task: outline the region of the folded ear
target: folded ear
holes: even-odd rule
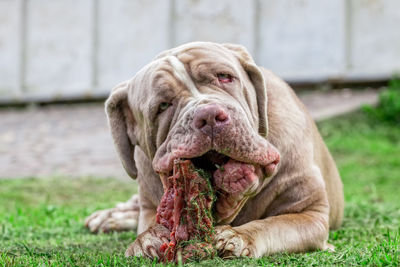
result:
[[[117,151],[122,162],[124,168],[130,177],[136,180],[137,174],[137,170],[134,159],[134,147],[136,143],[136,138],[134,134],[135,122],[132,112],[128,104],[127,94],[129,86],[129,82],[123,82],[114,87],[109,97],[106,102],[106,111],[113,140]]]
[[[267,105],[267,101],[266,84],[261,70],[255,63],[249,52],[248,52],[246,48],[240,45],[230,44],[223,44],[224,47],[227,48],[237,57],[243,68],[247,73],[255,89],[257,98],[257,103],[259,119],[259,134],[266,137],[268,133]]]

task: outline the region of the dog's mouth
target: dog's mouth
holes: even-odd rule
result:
[[[208,173],[212,175],[216,170],[223,168],[223,167],[230,159],[231,158],[214,150],[211,150],[201,156],[192,158],[190,159],[194,165],[197,169],[201,169]]]
[[[217,199],[214,207],[217,223],[230,223],[234,218],[246,202],[248,198],[252,196],[258,192],[262,186],[264,178],[272,175],[276,168],[279,161],[279,156],[271,162],[265,165],[261,165],[257,163],[241,161],[212,149],[199,156],[190,157],[189,155],[181,157],[177,157],[174,159],[186,160],[190,160],[197,171],[202,171],[208,177],[215,191]],[[168,171],[160,173],[164,186],[167,184],[166,179],[174,174],[172,169]]]
[[[192,162],[196,169],[201,170],[206,173],[211,178],[211,182],[218,190],[231,195],[247,195],[252,193],[258,186],[260,182],[264,177],[272,175],[276,168],[279,161],[278,159],[264,166],[258,164],[241,161],[224,154],[218,152],[212,149],[199,156],[189,157],[182,157],[181,160],[189,160]],[[165,177],[173,176],[172,169],[163,175]]]
[[[216,188],[219,193],[233,195],[246,194],[252,191],[258,186],[260,178],[263,178],[263,173],[261,167],[257,165],[238,161],[224,154],[218,152],[214,150],[211,150],[200,156],[191,158],[184,158],[192,162],[196,169],[200,170],[207,174],[211,178],[211,182]]]

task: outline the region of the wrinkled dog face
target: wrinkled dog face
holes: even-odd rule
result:
[[[198,45],[182,46],[162,54],[138,73],[129,84],[127,91],[128,102],[133,115],[132,121],[135,125],[128,134],[153,160],[153,167],[163,180],[172,174],[174,160],[178,158],[189,158],[198,167],[210,172],[213,182],[219,193],[216,208],[218,221],[228,223],[234,218],[249,196],[256,194],[261,188],[266,177],[270,177],[276,171],[279,160],[279,153],[260,133],[265,135],[267,122],[264,115],[259,113],[265,112],[264,104],[266,96],[264,83],[258,68],[242,55],[250,57],[242,48],[235,49],[228,46],[198,42]]]

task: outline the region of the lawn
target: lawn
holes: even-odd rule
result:
[[[338,165],[344,183],[346,204],[344,224],[339,230],[331,231],[329,242],[337,247],[334,253],[320,251],[301,254],[280,254],[258,259],[240,259],[225,261],[218,258],[199,263],[191,263],[187,265],[218,266],[292,265],[346,265],[383,265],[400,266],[400,128],[370,121],[364,114],[358,112],[353,114],[322,122],[318,126]],[[65,177],[57,177],[52,179],[22,179],[0,180],[0,266],[61,266],[138,266],[156,264],[148,260],[131,258],[127,259],[122,255],[126,248],[135,238],[135,234],[131,232],[96,235],[90,234],[83,226],[83,219],[95,210],[111,207],[117,202],[127,200],[136,189],[135,182],[125,182],[113,179],[96,179],[92,178],[72,179]]]

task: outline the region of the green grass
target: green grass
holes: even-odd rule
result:
[[[204,261],[199,264],[191,263],[187,265],[218,266],[290,265],[316,266],[331,265],[383,265],[400,266],[400,129],[386,124],[373,123],[360,113],[355,113],[348,116],[325,121],[319,124],[321,132],[336,160],[344,183],[346,204],[344,224],[338,231],[331,231],[329,242],[337,247],[334,253],[320,251],[300,254],[280,254],[258,259],[238,259],[226,261],[219,259]],[[24,179],[0,180],[0,266],[122,266],[147,266],[155,263],[145,259],[125,258],[123,254],[126,248],[135,238],[135,234],[131,232],[96,235],[90,234],[83,226],[83,219],[95,210],[112,207],[116,202],[127,200],[136,189],[135,182],[129,183],[111,179],[69,179],[65,176],[52,179]]]

